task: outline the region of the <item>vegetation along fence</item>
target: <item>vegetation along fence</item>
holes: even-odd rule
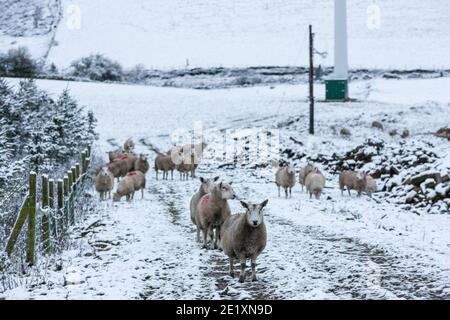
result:
[[[81,164],[77,163],[69,169],[63,179],[58,179],[56,185],[54,179],[49,179],[47,175],[41,175],[41,190],[42,194],[40,203],[37,203],[37,175],[34,171],[29,173],[29,187],[28,194],[24,200],[13,228],[7,243],[5,250],[9,257],[12,253],[20,233],[26,221],[28,221],[28,226],[26,242],[26,260],[29,265],[35,264],[36,242],[36,228],[40,226],[41,230],[41,247],[44,254],[49,254],[53,251],[52,244],[52,240],[61,237],[69,227],[75,223],[74,209],[76,202],[84,188],[88,173],[91,157],[91,147],[87,147],[81,154]]]

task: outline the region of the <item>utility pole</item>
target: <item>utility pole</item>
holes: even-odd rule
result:
[[[313,40],[312,25],[309,25],[309,57],[310,61],[309,72],[309,88],[310,110],[309,134],[314,135],[314,68],[313,59],[314,49]]]

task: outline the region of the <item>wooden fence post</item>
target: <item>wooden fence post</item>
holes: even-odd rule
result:
[[[49,215],[49,219],[51,230],[51,236],[55,237],[56,239],[57,233],[57,229],[56,224],[57,214],[55,210],[55,182],[53,178],[49,180],[49,204],[50,212],[53,213]]]
[[[83,174],[85,174],[87,172],[86,161],[86,150],[84,150],[83,152],[82,150],[81,157],[82,173]]]
[[[64,202],[63,204],[64,194],[64,183],[62,179],[58,179],[57,184],[57,195],[58,215],[58,227],[60,231],[60,235],[61,234],[63,229],[64,223],[64,215],[63,210]]]
[[[80,163],[76,163],[75,166],[76,169],[77,181],[80,177],[82,172],[81,171]]]
[[[28,229],[27,250],[27,255],[26,260],[29,265],[33,265],[35,261],[35,252],[36,230],[36,183],[37,175],[35,172],[31,172],[29,178],[29,192],[28,211],[29,209],[28,216]]]
[[[76,173],[76,167],[74,166],[71,167],[72,177],[72,191],[73,193],[76,189],[77,178]]]
[[[42,215],[41,217],[42,239],[42,243],[43,249],[46,254],[50,253],[51,248],[50,239],[50,235],[49,210],[49,192],[48,175],[42,175],[42,196],[41,201],[42,199],[41,211]]]
[[[23,203],[17,219],[13,228],[10,236],[5,250],[9,257],[11,254],[13,249],[21,230],[28,216],[29,212],[29,196],[27,196]]]
[[[69,198],[70,198],[70,213],[69,220],[71,225],[75,224],[74,223],[74,203],[75,193],[77,189],[77,182],[76,167],[74,166],[71,167],[72,177],[72,192]]]
[[[68,171],[66,176],[64,176],[64,199],[65,197],[63,208],[64,206],[64,225],[67,227],[69,223],[69,209],[68,205],[69,201],[70,187],[71,186],[70,181],[70,177],[71,173],[72,172]]]
[[[73,179],[73,175],[71,170],[69,170],[67,171],[68,181],[68,197],[72,191]]]

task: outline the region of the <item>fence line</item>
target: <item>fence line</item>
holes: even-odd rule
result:
[[[69,169],[63,179],[58,179],[56,189],[54,179],[49,179],[47,175],[41,175],[41,187],[40,191],[42,192],[41,202],[38,206],[36,199],[37,185],[37,174],[32,171],[29,175],[29,188],[28,193],[24,200],[6,246],[5,250],[9,257],[12,254],[13,250],[24,224],[28,219],[28,225],[26,253],[26,260],[29,265],[35,264],[36,242],[36,230],[37,224],[41,229],[41,242],[44,255],[53,253],[52,243],[52,239],[56,239],[64,234],[68,227],[75,224],[75,217],[74,212],[75,204],[83,189],[86,179],[91,160],[91,148],[89,145],[81,154],[81,164],[77,163]],[[55,191],[57,195],[57,202],[55,207]]]

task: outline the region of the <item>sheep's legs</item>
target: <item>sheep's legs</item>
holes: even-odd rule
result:
[[[245,271],[246,263],[246,259],[242,259],[240,260],[241,264],[241,269],[240,273],[239,282],[243,283],[245,280]]]
[[[256,272],[256,258],[252,258],[251,261],[252,277],[252,281],[257,281]]]
[[[158,171],[156,169],[156,180],[158,180]]]
[[[351,195],[350,188],[347,187],[348,193],[350,197]]]
[[[197,225],[197,242],[201,242],[200,239],[200,229]]]
[[[234,278],[234,271],[233,258],[230,257],[229,260],[229,275]]]
[[[214,241],[214,249],[218,249],[220,247],[218,246],[219,240],[219,228],[215,228],[213,229]]]
[[[285,193],[285,197],[288,198],[288,188],[284,188]]]
[[[276,186],[278,187],[278,197],[280,197],[280,186]]]
[[[208,229],[204,229],[203,232],[203,248],[207,248],[207,239],[209,231]]]
[[[291,198],[292,196],[292,188],[289,188],[289,192]]]
[[[141,191],[142,197],[141,197],[143,200],[144,196],[144,188],[142,188]]]
[[[215,228],[211,228],[209,232],[208,233],[210,234],[211,238],[211,249],[213,250],[217,248],[217,234],[215,234],[214,229]]]

